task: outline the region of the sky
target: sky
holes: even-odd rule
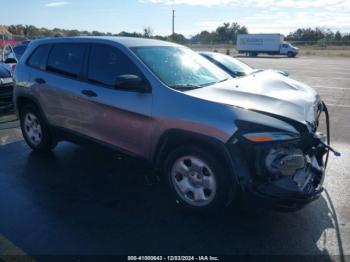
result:
[[[250,33],[279,33],[286,34],[300,27],[324,27],[343,32],[350,32],[350,0],[221,0],[99,0],[71,0],[63,1],[41,0],[0,0],[1,11],[0,16],[0,24],[6,25],[15,24],[30,24],[38,27],[86,30],[90,31],[95,30],[106,32],[117,33],[121,31],[140,32],[146,27],[151,26],[154,34],[165,35],[171,34],[172,22],[172,10],[175,9],[175,31],[188,37],[204,30],[211,31],[224,22],[237,22],[241,25],[247,26]]]

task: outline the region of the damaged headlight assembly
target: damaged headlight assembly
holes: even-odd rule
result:
[[[271,149],[265,159],[265,165],[268,171],[272,174],[280,174],[284,176],[290,176],[295,174],[299,169],[303,169],[305,166],[306,160],[302,150],[298,149],[276,148],[278,149]]]
[[[326,154],[327,150],[334,152],[336,156],[341,154],[335,151],[335,150],[325,143],[326,137],[319,133],[313,134],[312,139],[310,136],[308,143],[313,145],[308,149],[303,151],[299,134],[288,132],[277,131],[273,132],[255,132],[242,134],[242,137],[256,145],[263,145],[265,154],[260,155],[260,164],[264,166],[267,172],[274,177],[287,176],[293,176],[298,173],[298,171],[302,170],[306,171],[310,166],[314,168],[319,172],[323,173],[323,161],[321,160],[322,156]],[[318,162],[315,157],[318,156],[321,155]]]
[[[272,174],[280,174],[284,176],[290,176],[295,174],[297,170],[304,168],[306,163],[306,160],[302,150],[297,148],[285,147],[281,145],[279,146],[271,148],[266,155],[264,161],[267,171]],[[251,142],[257,143],[272,142],[282,142],[295,141],[299,139],[299,135],[291,133],[283,132],[258,132],[256,133],[248,133],[243,135],[243,137]]]

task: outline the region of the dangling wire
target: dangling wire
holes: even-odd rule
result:
[[[327,137],[327,145],[330,146],[330,128],[329,113],[328,109],[325,104],[326,103],[322,102],[323,104],[323,110],[325,113],[326,121]],[[325,168],[326,168],[328,163],[329,157],[329,149],[327,152],[325,163]]]

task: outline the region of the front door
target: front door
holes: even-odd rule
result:
[[[82,112],[84,121],[81,121],[85,135],[139,156],[148,157],[150,148],[149,144],[151,140],[152,124],[151,105],[152,107],[152,92],[144,93],[133,90],[121,89],[116,88],[115,83],[118,76],[123,75],[136,75],[144,79],[144,77],[135,64],[120,50],[113,46],[102,44],[92,44],[90,47],[86,71],[86,80],[80,86],[80,92],[83,97],[83,105]]]
[[[288,54],[288,51],[290,51],[289,45],[287,44],[283,44],[281,45],[280,54]]]

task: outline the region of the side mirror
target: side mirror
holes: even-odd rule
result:
[[[289,77],[289,72],[285,71],[279,71],[277,72],[284,76]]]
[[[8,57],[10,58],[6,58],[4,62],[6,64],[16,64],[17,63],[17,59],[13,58]]]
[[[140,77],[136,75],[126,74],[128,75],[120,75],[116,78],[115,85],[114,85],[116,89],[121,89],[133,91],[137,91],[143,93],[149,92],[149,86],[147,82],[145,81]]]

